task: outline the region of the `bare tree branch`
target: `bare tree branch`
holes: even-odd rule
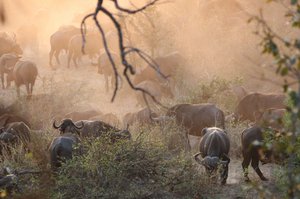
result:
[[[94,13],[89,14],[84,17],[81,24],[81,31],[83,39],[83,44],[82,48],[84,48],[86,41],[85,39],[86,35],[86,27],[85,22],[89,17],[93,17],[93,18],[98,29],[101,34],[105,50],[109,58],[111,64],[114,71],[115,81],[115,87],[113,95],[111,101],[113,102],[116,96],[118,87],[118,77],[120,77],[108,46],[104,31],[97,17],[100,12],[107,16],[113,23],[117,31],[118,37],[118,42],[120,54],[121,62],[124,67],[123,74],[127,81],[130,87],[135,90],[142,92],[147,104],[146,95],[150,96],[154,102],[158,104],[163,107],[164,107],[151,93],[146,90],[142,88],[136,87],[132,82],[128,74],[134,75],[135,73],[134,67],[128,62],[127,57],[130,53],[135,53],[161,76],[164,78],[168,78],[162,74],[157,63],[146,53],[141,50],[137,48],[131,47],[125,47],[124,44],[122,29],[120,24],[115,17],[112,12],[103,7],[103,0],[98,0],[97,6]],[[133,10],[128,9],[120,6],[118,0],[111,0],[119,11],[124,12],[130,14],[134,14],[142,11],[158,2],[160,0],[154,0],[147,4],[141,8]]]
[[[140,12],[144,10],[150,6],[154,5],[155,3],[159,1],[160,0],[154,0],[144,6],[140,8],[135,10],[131,10],[126,8],[121,7],[119,4],[118,0],[111,0],[114,4],[117,9],[123,12],[130,14],[134,14],[138,12]]]

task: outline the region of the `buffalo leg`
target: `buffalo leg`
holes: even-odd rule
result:
[[[259,160],[258,156],[256,156],[252,158],[252,160],[251,165],[260,178],[261,180],[265,181],[269,180],[268,179],[264,177],[264,176],[259,168]]]
[[[54,51],[52,48],[49,54],[49,65],[52,66],[52,60],[54,52]]]
[[[105,86],[106,92],[109,92],[109,84],[108,81],[109,83],[108,76],[106,75],[104,75],[105,79]]]
[[[221,174],[221,184],[223,185],[225,184],[228,177],[228,171],[229,167],[230,159],[225,153],[223,156],[223,161],[227,161],[228,162],[224,165],[220,165],[223,167],[221,171],[222,171]]]
[[[76,68],[78,68],[78,60],[79,58],[74,56],[73,58],[73,62]]]
[[[60,51],[56,51],[54,54],[55,57],[58,64],[60,65],[59,57]]]
[[[4,82],[4,73],[2,73],[1,76],[2,89],[5,89]]]
[[[26,83],[26,89],[28,97],[30,94],[30,90],[29,85],[30,87],[29,83]]]
[[[68,69],[70,67],[70,63],[71,59],[73,56],[73,52],[69,51],[68,57],[68,61],[67,65]]]
[[[34,80],[31,84],[30,92],[31,96],[33,92],[33,87],[35,83],[35,82]]]
[[[78,68],[77,60],[78,58],[74,56],[73,57],[72,59],[75,67]]]
[[[17,92],[17,96],[19,99],[20,95],[20,87],[18,85],[16,90]]]
[[[226,184],[226,183],[228,176],[228,170],[229,164],[225,164],[227,165],[221,165],[222,167],[223,168],[219,170],[220,174],[221,183],[222,185]]]
[[[248,169],[251,159],[250,153],[248,152],[244,152],[243,150],[243,160],[242,165],[244,176],[246,182],[249,182],[250,180],[248,176]]]

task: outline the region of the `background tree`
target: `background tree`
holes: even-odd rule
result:
[[[274,60],[274,65],[276,68],[276,73],[284,78],[283,90],[289,95],[289,102],[286,108],[288,113],[286,124],[286,133],[282,134],[279,139],[273,139],[274,144],[282,144],[278,151],[275,152],[283,154],[288,156],[287,164],[285,165],[288,178],[287,181],[287,196],[290,198],[297,198],[300,194],[300,131],[300,55],[300,40],[299,36],[300,24],[300,5],[298,0],[285,1],[279,0],[269,0],[269,2],[276,2],[282,4],[286,9],[286,16],[291,29],[292,34],[288,35],[282,35],[273,30],[265,19],[262,12],[260,12],[259,16],[254,16],[250,18],[250,22],[253,21],[257,23],[258,27],[256,34],[261,38],[261,45],[263,49],[262,53],[267,54],[272,56]]]

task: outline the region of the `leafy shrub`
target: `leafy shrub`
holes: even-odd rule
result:
[[[205,189],[205,178],[198,169],[191,157],[185,153],[175,154],[168,150],[163,144],[156,142],[149,142],[141,137],[134,141],[123,141],[113,145],[109,144],[105,138],[98,139],[90,144],[84,143],[88,150],[86,155],[82,156],[77,156],[63,165],[57,178],[56,185],[53,191],[53,198],[197,198]]]

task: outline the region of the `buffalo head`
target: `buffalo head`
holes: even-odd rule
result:
[[[201,164],[202,165],[209,171],[213,171],[217,169],[218,169],[219,165],[224,166],[222,165],[226,165],[230,162],[228,161],[220,160],[220,158],[216,156],[206,156],[206,157],[202,159],[203,158],[199,158],[199,155],[201,155],[201,153],[198,153],[194,155],[194,157],[197,163]]]
[[[216,171],[219,170],[220,176],[221,184],[225,184],[228,176],[228,165],[230,161],[229,159],[226,154],[224,154],[228,159],[229,160],[221,160],[219,157],[215,156],[207,156],[202,159],[203,158],[199,158],[199,155],[201,155],[201,153],[198,153],[194,155],[196,162],[204,166],[208,174],[210,174],[210,175]]]
[[[59,126],[56,126],[56,122],[54,120],[53,124],[53,128],[58,129],[60,132],[62,134],[70,132],[71,133],[80,134],[79,131],[81,129],[84,127],[84,123],[82,122],[81,121],[81,126],[76,126],[71,119],[64,119]]]

